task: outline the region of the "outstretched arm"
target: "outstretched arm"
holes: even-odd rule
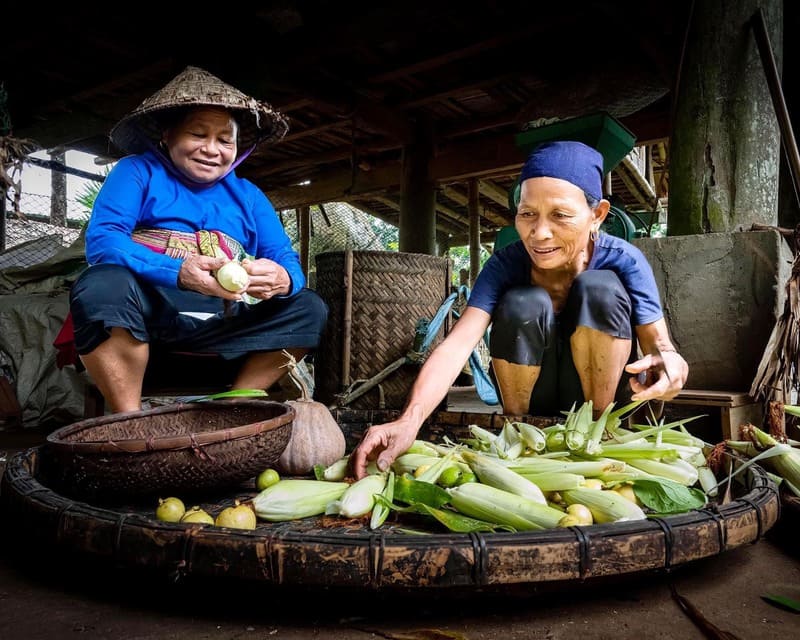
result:
[[[422,367],[410,393],[406,407],[400,417],[395,421],[371,427],[350,457],[352,473],[358,478],[365,476],[368,461],[375,460],[379,469],[384,471],[400,455],[404,453],[413,443],[423,422],[441,401],[462,369],[472,351],[484,334],[490,322],[490,316],[485,311],[468,306],[446,339],[436,348]]]

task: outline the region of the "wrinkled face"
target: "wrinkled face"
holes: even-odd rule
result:
[[[595,209],[589,207],[584,192],[578,187],[564,180],[547,177],[538,177],[525,180],[521,185],[520,200],[515,221],[516,228],[536,269],[543,270],[569,269],[578,263],[589,247],[591,232],[597,230],[608,212],[608,202],[603,199]]]
[[[204,183],[212,182],[226,175],[236,158],[238,126],[230,112],[223,108],[209,107],[199,107],[189,111],[183,120],[164,132],[162,138],[167,147],[170,158],[179,171],[193,181]]]

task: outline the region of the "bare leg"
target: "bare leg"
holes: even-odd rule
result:
[[[516,364],[503,359],[492,358],[492,366],[497,380],[504,413],[511,415],[524,415],[528,413],[532,391],[541,371],[541,366]]]
[[[82,362],[91,378],[109,404],[112,412],[141,411],[141,397],[144,374],[149,357],[149,345],[134,338],[126,329],[116,327],[111,330],[110,337],[90,353],[81,357]]]
[[[288,373],[286,365],[289,359],[280,351],[252,353],[246,360],[233,383],[233,389],[262,389],[267,390],[274,383]],[[286,349],[299,362],[309,350],[303,348]]]
[[[579,326],[571,338],[571,348],[573,360],[580,379],[585,399],[592,400],[594,417],[597,418],[608,405],[614,401],[618,384],[624,368],[630,354],[631,341],[614,337],[594,329]]]

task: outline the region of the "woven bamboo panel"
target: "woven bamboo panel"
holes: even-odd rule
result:
[[[338,396],[354,382],[368,380],[405,355],[413,348],[417,321],[422,318],[430,321],[448,294],[448,259],[423,254],[370,251],[352,251],[352,277],[347,281],[346,252],[330,252],[316,255],[317,275],[316,290],[329,306],[329,319],[326,333],[315,358],[315,399],[327,404],[338,404]],[[361,409],[376,408],[401,409],[419,370],[419,364],[404,364],[385,379],[382,383],[354,401],[350,406]]]

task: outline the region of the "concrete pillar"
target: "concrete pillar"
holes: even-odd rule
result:
[[[771,225],[777,224],[779,167],[781,150],[778,125],[763,67],[749,22],[760,6],[763,10],[776,60],[780,66],[783,48],[783,0],[742,0],[734,3],[724,0],[705,0],[695,3],[680,75],[670,148],[669,235],[677,235],[744,230],[756,222]]]
[[[404,147],[402,159],[402,177],[399,219],[399,251],[436,255],[436,237],[435,185],[429,174],[429,163],[433,155],[433,137],[430,127],[421,125],[413,143]]]

